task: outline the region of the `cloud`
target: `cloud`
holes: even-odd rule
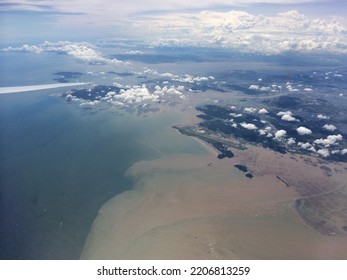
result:
[[[160,38],[153,42],[154,45],[183,45],[224,47],[239,50],[243,52],[269,53],[273,54],[285,52],[302,52],[307,53],[318,52],[347,53],[347,40],[345,35],[346,29],[343,24],[336,19],[328,21],[316,18],[314,19],[309,18],[295,10],[285,12],[270,16],[258,15],[236,10],[232,10],[227,12],[220,12],[206,11],[195,13],[183,13],[163,15],[157,16],[153,15],[137,21],[137,25],[144,33],[149,32],[156,33],[155,37]],[[259,85],[251,85],[249,89],[260,89]],[[289,85],[287,90],[294,91],[298,90]]]
[[[62,33],[84,29],[87,35],[94,33],[114,34],[144,40],[155,45],[165,45],[169,44],[184,45],[225,47],[248,52],[277,53],[294,51],[305,52],[347,52],[346,47],[345,28],[343,24],[344,14],[340,11],[344,10],[343,1],[334,1],[333,6],[341,5],[341,9],[334,7],[335,12],[341,14],[343,19],[328,16],[328,11],[324,11],[322,7],[326,1],[312,0],[203,0],[197,1],[175,0],[160,1],[156,0],[134,0],[130,1],[122,0],[113,1],[105,0],[71,0],[67,1],[47,0],[8,0],[0,8],[3,11],[11,13],[15,11],[27,11],[34,12],[35,17],[39,12],[47,17],[48,26],[44,26],[44,31],[51,28]],[[283,11],[286,7],[307,2],[315,11],[319,10],[320,19],[311,16],[315,13],[310,11],[308,17],[296,11],[290,11],[269,15],[269,11],[276,10]],[[265,8],[266,14],[250,13],[238,10],[225,11],[229,9],[243,9],[252,10]],[[315,8],[318,4],[319,8]]]
[[[240,123],[241,126],[246,129],[251,130],[256,130],[257,128],[258,127],[251,123]]]
[[[280,139],[284,137],[285,136],[287,132],[284,130],[279,130],[277,131],[276,131],[275,135],[275,139]]]
[[[287,143],[288,145],[292,145],[296,143],[295,138],[292,138],[292,137],[288,139]]]
[[[135,51],[131,50],[131,51],[126,52],[126,54],[133,55],[137,55],[144,54],[144,52],[136,50]]]
[[[3,48],[2,51],[7,52],[33,52],[39,54],[45,52],[53,52],[61,54],[61,53],[69,55],[79,60],[90,63],[103,64],[109,63],[113,63],[118,64],[123,62],[116,59],[109,59],[104,57],[100,52],[96,50],[96,47],[89,43],[83,42],[72,42],[66,41],[50,42],[46,41],[42,44],[38,45],[29,45],[25,44],[20,47],[11,47]]]
[[[276,114],[277,116],[290,115],[290,117],[293,113],[290,111],[281,111]]]
[[[304,149],[309,149],[313,146],[311,144],[307,142],[305,143],[299,142],[297,145]]]
[[[299,120],[293,117],[292,116],[293,113],[290,111],[281,111],[276,114],[279,116],[281,116],[281,120],[288,121],[288,122],[299,121]]]
[[[260,114],[266,114],[269,112],[264,108],[261,109],[257,112]]]
[[[329,119],[331,118],[327,116],[322,114],[318,114],[317,117],[317,118],[322,120],[325,119]]]
[[[330,154],[328,149],[321,149],[317,150],[317,153],[322,156],[324,157],[328,157]]]
[[[179,76],[174,76],[172,80],[175,81],[183,82],[188,83],[193,83],[212,80],[216,79],[212,76],[207,77],[201,76],[197,76],[195,77],[187,74],[181,77]]]
[[[45,50],[41,47],[40,47],[33,45],[32,45],[25,44],[20,47],[9,47],[2,49],[2,51],[9,52],[33,52],[39,54],[43,52]]]
[[[108,92],[101,100],[105,101],[112,104],[122,106],[129,106],[144,103],[148,103],[162,101],[163,103],[163,98],[175,96],[180,98],[184,98],[182,91],[184,90],[184,86],[166,86],[160,87],[159,85],[155,86],[154,90],[150,90],[144,83],[142,86],[137,85],[130,87],[123,87],[117,95],[115,92]]]
[[[325,146],[323,147],[328,147],[335,144],[337,142],[342,140],[343,138],[344,137],[340,134],[336,135],[330,135],[325,139],[321,138],[314,141],[315,144]]]
[[[242,114],[238,113],[240,114],[233,113],[229,113],[230,116],[238,118],[238,117],[242,117]]]
[[[341,154],[343,155],[347,154],[347,149],[345,148],[341,150]]]
[[[300,127],[296,129],[299,135],[307,135],[312,134],[312,131],[309,129],[305,127],[301,126]]]
[[[257,111],[257,109],[252,107],[246,107],[245,109],[244,107],[244,112],[247,113],[253,113]]]
[[[253,84],[249,86],[249,89],[254,90],[259,90],[260,88],[260,86],[258,85]]]
[[[330,124],[325,124],[323,127],[323,129],[330,131],[334,131],[338,128],[334,125]]]
[[[297,119],[293,117],[289,114],[284,114],[281,118],[281,120],[287,121],[289,122],[298,121]]]

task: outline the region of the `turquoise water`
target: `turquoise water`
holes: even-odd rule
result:
[[[179,115],[174,113],[150,113],[146,116],[120,112],[116,109],[100,110],[84,110],[73,104],[67,104],[63,98],[45,95],[48,92],[21,93],[0,96],[0,127],[1,131],[0,148],[0,258],[5,259],[78,259],[92,223],[102,205],[116,194],[132,187],[132,182],[123,176],[126,170],[137,161],[157,158],[164,154],[177,153],[204,153],[204,150],[191,139],[178,134],[169,126],[173,123],[181,121]]]

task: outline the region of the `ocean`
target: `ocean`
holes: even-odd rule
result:
[[[0,128],[1,132],[0,153],[0,259],[78,259],[91,226],[101,206],[114,196],[132,187],[133,183],[129,178],[123,177],[126,170],[138,161],[159,158],[163,155],[175,153],[206,153],[193,139],[179,135],[170,125],[183,120],[181,115],[174,112],[161,112],[142,114],[128,113],[115,108],[84,110],[76,104],[68,104],[64,98],[48,95],[60,90],[49,90],[26,93],[19,93],[0,96]]]

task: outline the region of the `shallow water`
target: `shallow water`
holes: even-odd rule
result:
[[[74,104],[68,104],[61,98],[44,95],[53,91],[42,92],[22,93],[0,96],[0,127],[1,131],[0,154],[0,259],[75,259],[79,257],[87,235],[100,207],[113,196],[132,187],[132,181],[124,176],[125,171],[137,161],[159,158],[163,155],[175,153],[206,153],[193,139],[179,135],[169,126],[184,117],[176,113],[160,112],[143,115],[130,114],[114,109],[98,110],[83,110]]]

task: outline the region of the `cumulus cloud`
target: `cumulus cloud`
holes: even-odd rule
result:
[[[323,139],[324,138],[316,139],[314,142],[315,144],[325,146],[323,147],[328,147],[332,145],[333,145],[339,141],[341,141],[343,138],[344,137],[340,134],[336,135],[329,135],[327,138]]]
[[[251,123],[240,123],[241,126],[246,129],[251,130],[256,130],[257,128],[258,127]]]
[[[313,146],[311,144],[307,142],[305,143],[299,142],[297,145],[304,149],[309,149]]]
[[[334,125],[330,124],[325,124],[323,127],[323,129],[330,131],[334,131],[338,128]]]
[[[39,54],[43,52],[50,52],[63,53],[71,56],[79,60],[84,61],[90,63],[100,63],[98,64],[113,63],[118,64],[123,62],[116,59],[109,59],[104,57],[100,52],[96,50],[96,47],[89,43],[83,42],[72,42],[66,41],[50,42],[46,41],[42,44],[38,45],[29,45],[25,44],[20,47],[11,47],[3,48],[2,51],[7,52],[33,52]]]
[[[289,114],[285,114],[281,117],[281,121],[282,120],[290,122],[298,121],[297,119],[293,117]]]
[[[317,150],[317,153],[322,156],[324,157],[328,157],[330,154],[328,149],[321,149]]]
[[[112,99],[115,99],[116,101],[120,101],[127,104],[131,104],[144,102],[151,101],[157,101],[159,96],[155,94],[151,94],[145,84],[141,86],[133,86],[132,88],[124,90],[122,89],[119,94],[115,95],[112,95]],[[107,99],[110,100],[110,98]]]
[[[258,85],[253,84],[249,86],[249,89],[254,90],[259,90],[260,88],[260,86]]]
[[[275,135],[275,139],[279,139],[283,138],[286,134],[286,131],[284,130],[279,130],[277,131],[276,131]]]
[[[345,148],[341,150],[341,154],[343,155],[347,154],[347,149]]]
[[[146,75],[150,75],[167,78],[173,81],[184,83],[190,83],[190,84],[194,83],[198,83],[206,81],[210,81],[215,79],[215,77],[211,76],[194,76],[186,74],[184,75],[178,75],[171,73],[167,72],[163,73],[158,72],[157,70],[145,67],[142,72],[136,72],[136,74],[141,75],[145,74]]]
[[[336,18],[329,21],[318,19],[311,19],[302,14],[294,10],[281,13],[271,16],[257,15],[241,11],[232,10],[228,12],[217,12],[207,11],[196,13],[173,14],[156,16],[149,16],[145,19],[138,20],[136,24],[144,30],[155,32],[161,35],[159,39],[153,44],[160,45],[172,45],[219,46],[240,50],[245,52],[278,53],[291,51],[302,52],[330,52],[347,53],[347,41],[344,35],[346,31],[345,27]],[[250,89],[261,89],[256,85],[251,85]],[[298,90],[290,86],[287,90],[294,91]]]
[[[287,144],[290,145],[294,145],[296,142],[295,138],[292,138],[292,137],[288,139]]]
[[[252,107],[246,107],[248,108],[244,108],[244,112],[247,113],[253,113],[257,111],[257,109]]]
[[[197,76],[195,77],[187,74],[182,77],[178,76],[176,76],[172,77],[172,80],[182,82],[189,83],[193,83],[212,80],[216,79],[212,76],[207,77],[203,76]]]
[[[327,116],[322,114],[318,114],[317,117],[317,118],[322,120],[325,119],[329,119],[331,118]]]
[[[290,117],[293,113],[290,111],[281,111],[276,114],[277,116],[290,115]]]
[[[266,114],[269,112],[264,108],[261,109],[257,112],[260,114]]]
[[[301,126],[300,127],[296,129],[299,135],[307,135],[312,134],[312,131],[309,129],[305,127]]]
[[[238,118],[238,117],[242,117],[242,115],[240,112],[239,114],[233,113],[229,113],[230,116]]]

